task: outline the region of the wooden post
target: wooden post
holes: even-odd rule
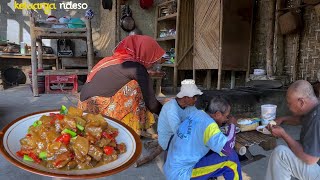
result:
[[[250,72],[251,62],[251,54],[252,42],[252,38],[253,34],[252,36],[254,25],[254,8],[257,6],[253,5],[253,11],[252,9],[251,19],[251,23],[250,34],[249,43],[248,62],[246,74],[246,81],[245,79],[246,83],[249,79]],[[254,0],[253,4],[256,2]]]
[[[177,33],[175,41],[175,45],[176,53],[175,51],[176,57],[174,58],[176,58],[174,62],[174,71],[173,88],[173,92],[175,95],[177,91],[178,77],[178,62],[182,59],[179,56],[179,52],[176,51],[178,51],[179,43],[179,36]],[[176,28],[176,32],[180,32],[180,29],[179,24],[180,18],[181,0],[177,0],[177,7]]]
[[[193,61],[193,79],[197,84],[196,79],[196,75],[195,64],[194,57],[192,61]]]
[[[42,47],[43,47],[42,41],[41,39],[37,39],[36,41],[38,45],[38,50],[37,48],[38,52],[38,60],[37,58],[38,62],[38,68],[41,69],[43,68],[43,51]]]
[[[212,70],[210,69],[207,70],[206,81],[206,89],[209,90],[210,90],[211,86],[211,80]]]
[[[35,25],[35,19],[34,14],[30,14],[30,26],[31,44],[31,60],[32,78],[32,84],[33,96],[37,97],[38,95],[39,97],[38,86],[37,67],[37,62],[36,45],[36,37],[34,29]]]
[[[222,60],[223,56],[222,58],[223,53],[222,50],[223,52],[222,45],[222,41],[223,31],[222,33],[223,27],[223,0],[220,0],[220,16],[219,21],[220,19],[219,36],[219,55],[218,74],[217,89],[220,90],[221,88],[221,82],[222,66]]]
[[[294,41],[295,39],[294,48],[294,53],[292,67],[293,65],[292,73],[292,77],[294,83],[297,79],[298,81],[297,75],[298,67],[298,63],[299,49],[300,45],[299,47],[300,41],[300,33],[297,33],[297,35],[294,35]]]
[[[235,71],[231,71],[231,78],[230,89],[234,89],[235,85]]]
[[[267,26],[267,30],[266,49],[266,64],[267,76],[269,77],[273,76],[273,49],[274,31],[275,12],[275,0],[268,0],[270,1],[266,1],[267,6],[266,7],[268,10],[269,14],[269,18],[267,22],[266,21]]]
[[[120,41],[121,37],[120,39],[120,22],[121,6],[121,0],[117,0],[115,1],[116,3],[116,21],[115,26],[116,24],[115,28],[116,26],[115,37],[115,44],[117,45]]]
[[[94,56],[93,47],[92,32],[91,23],[91,19],[87,19],[86,21],[87,35],[87,52],[88,68],[88,72],[90,72],[93,66]]]
[[[275,18],[274,43],[273,49],[274,53],[273,61],[273,70],[276,75],[281,75],[283,74],[284,60],[284,38],[280,31],[279,24],[279,18],[283,13],[283,11],[280,11],[278,10],[283,8],[283,0],[277,0],[276,3],[276,14]]]

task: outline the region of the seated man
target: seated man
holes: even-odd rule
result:
[[[276,119],[277,125],[280,125],[283,121],[300,122],[302,125],[300,136],[300,143],[292,138],[284,129],[279,126],[273,126],[269,125],[268,127],[274,136],[281,138],[287,143],[289,147],[281,145],[274,150],[270,157],[267,171],[266,180],[290,180],[292,176],[299,179],[307,179],[313,180],[320,179],[320,167],[317,163],[320,156],[320,106],[317,98],[310,83],[304,80],[300,80],[293,83],[289,88],[287,92],[287,103],[294,116],[290,117],[285,117]]]
[[[235,126],[236,120],[232,118],[228,120],[229,113],[231,108],[229,102],[220,96],[212,98],[206,111],[199,110],[191,112],[189,116],[182,122],[174,136],[169,146],[167,160],[164,166],[164,173],[167,180],[186,180],[192,179],[196,180],[203,179],[205,180],[223,175],[226,180],[237,180],[242,179],[240,163],[237,155],[233,148],[235,144]],[[227,134],[225,135],[220,131],[219,126],[225,122],[229,123]]]
[[[181,91],[177,94],[176,98],[171,100],[164,104],[159,115],[158,122],[158,138],[159,144],[163,150],[167,150],[168,145],[171,138],[176,131],[181,122],[185,119],[190,112],[197,110],[195,106],[194,106],[198,96],[203,94],[197,87],[194,80],[190,79],[186,79],[181,82]]]

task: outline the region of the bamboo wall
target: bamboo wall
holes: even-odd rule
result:
[[[195,24],[194,47],[194,65],[195,69],[217,69],[220,55],[220,50],[219,52],[220,44],[220,1],[215,1],[197,0],[195,3]]]
[[[301,15],[303,24],[299,32],[286,35],[283,36],[283,47],[278,43],[274,48],[276,51],[273,64],[274,75],[284,78],[288,84],[296,80],[303,79],[313,82],[318,81],[317,76],[320,66],[320,32],[317,30],[320,30],[320,19],[316,14],[313,6],[307,6],[299,9],[297,12]],[[251,53],[251,74],[254,68],[266,68],[266,35],[267,28],[265,25],[268,20],[268,15],[270,10],[266,8],[266,1],[256,1],[254,21],[253,37]],[[302,4],[302,0],[287,0],[284,8],[296,7]],[[282,58],[281,55],[276,53],[282,51],[283,51],[284,55]]]
[[[192,70],[193,66],[193,58],[194,26],[194,0],[190,0],[186,1],[180,1],[180,12],[178,21],[179,25],[179,31],[177,37],[178,35],[177,41],[178,39],[177,59],[178,69],[181,70]]]

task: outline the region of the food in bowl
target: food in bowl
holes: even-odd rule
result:
[[[40,119],[36,121],[28,128],[28,132],[25,137],[20,140],[21,149],[15,153],[25,161],[31,161],[52,169],[73,170],[88,169],[103,165],[117,160],[119,155],[126,152],[126,145],[123,143],[118,143],[115,138],[119,135],[118,130],[107,123],[101,115],[88,114],[84,114],[82,110],[71,106],[68,110],[64,106],[59,113],[52,113],[49,115],[43,115]]]
[[[239,119],[238,122],[238,124],[244,125],[248,125],[252,123],[252,120],[246,119]]]
[[[256,128],[257,126],[258,128],[259,122],[261,120],[254,118],[248,118],[244,119],[238,119],[237,123],[239,127],[241,132],[255,130]]]

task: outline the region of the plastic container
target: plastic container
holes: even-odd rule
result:
[[[254,75],[265,75],[266,73],[267,72],[263,69],[254,69]]]
[[[276,113],[277,105],[269,104],[264,104],[266,105],[261,105],[261,111],[262,125],[267,125],[269,122],[270,121],[275,119],[276,117]]]

